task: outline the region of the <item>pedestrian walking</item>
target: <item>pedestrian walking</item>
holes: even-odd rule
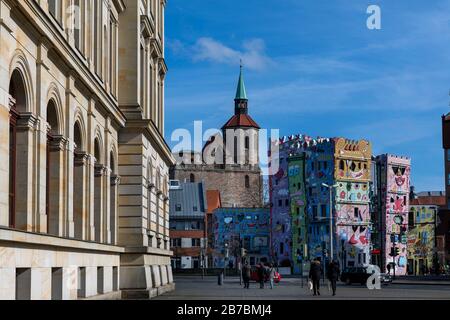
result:
[[[273,289],[274,287],[275,270],[272,264],[269,264],[268,272],[269,276],[270,288]]]
[[[327,272],[327,277],[330,282],[333,293],[333,296],[337,295],[336,294],[337,281],[339,277],[340,273],[340,270],[339,265],[337,261],[333,261],[329,264]]]
[[[260,263],[259,267],[258,268],[258,278],[260,285],[260,289],[264,289],[265,276],[266,272],[265,271],[265,267],[263,263]]]
[[[387,267],[388,274],[390,275],[391,268],[391,264],[388,264]]]
[[[247,262],[246,262],[243,268],[242,273],[244,284],[244,288],[249,289],[251,274],[251,268],[248,264]]]
[[[320,297],[320,280],[322,273],[322,267],[319,259],[315,259],[311,264],[309,275],[310,280],[311,279],[313,286],[314,296],[319,295]]]

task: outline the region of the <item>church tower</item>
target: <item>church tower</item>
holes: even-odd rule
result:
[[[243,75],[243,67],[241,64],[239,78],[236,92],[234,114],[226,123],[222,128],[222,132],[226,149],[225,156],[225,164],[231,166],[246,167],[253,170],[259,170],[259,133],[260,127],[252,118],[249,114],[248,105],[248,100]]]

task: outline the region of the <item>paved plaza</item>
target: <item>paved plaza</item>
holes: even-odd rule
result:
[[[180,276],[175,278],[176,286],[176,290],[155,299],[158,300],[311,300],[341,299],[348,300],[384,300],[407,299],[450,299],[450,282],[416,283],[411,283],[393,284],[382,286],[382,290],[369,290],[366,286],[357,285],[347,286],[343,284],[338,284],[337,296],[334,298],[328,290],[327,281],[322,287],[320,297],[314,297],[307,287],[307,283],[298,278],[285,278],[272,290],[266,286],[266,289],[260,289],[258,284],[254,282],[251,283],[251,288],[247,290],[242,288],[239,284],[239,278],[235,277],[226,278],[223,285],[219,287],[216,277],[206,277],[203,279],[199,276]]]

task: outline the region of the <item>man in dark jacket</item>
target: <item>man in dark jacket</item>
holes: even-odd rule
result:
[[[314,295],[314,296],[319,295],[320,297],[320,280],[322,273],[322,267],[319,259],[315,259],[311,264],[309,275],[309,277],[311,280],[313,285]]]
[[[336,294],[336,285],[340,274],[340,270],[338,262],[334,261],[333,261],[329,264],[327,272],[327,277],[331,284],[331,287],[333,292],[333,296],[337,295]]]
[[[260,288],[263,289],[264,289],[265,277],[266,272],[265,267],[263,263],[260,263],[259,268],[257,269],[259,284],[260,282]]]
[[[251,276],[251,269],[247,262],[245,264],[242,270],[242,275],[244,284],[244,288],[249,289],[250,280]]]

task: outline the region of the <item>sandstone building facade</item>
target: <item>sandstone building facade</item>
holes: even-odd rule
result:
[[[248,101],[241,67],[235,100],[235,107],[234,114],[221,129],[220,133],[212,136],[205,145],[201,153],[190,151],[182,151],[174,153],[177,165],[171,169],[171,179],[190,182],[204,182],[206,190],[219,190],[223,207],[259,208],[263,206],[263,184],[259,162],[259,126],[249,114]]]
[[[149,297],[174,288],[170,260],[168,213],[168,168],[175,162],[164,139],[164,79],[167,69],[164,59],[164,16],[165,0],[0,0],[0,181],[0,260],[0,299],[67,299],[88,298]]]

